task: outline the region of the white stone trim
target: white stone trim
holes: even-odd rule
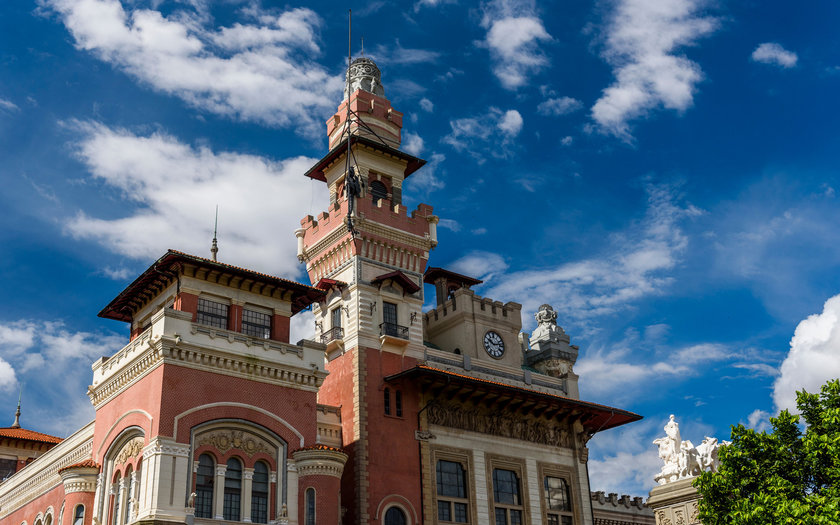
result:
[[[91,458],[94,422],[90,422],[75,433],[45,453],[24,469],[12,476],[0,485],[0,518],[7,516],[30,501],[43,494],[62,483],[61,477],[58,472],[62,468]]]
[[[282,418],[264,409],[251,405],[235,402],[215,402],[194,407],[175,416],[173,429],[173,433],[177,438],[178,432],[178,427],[180,419],[195,412],[209,408],[226,406],[251,409],[265,415],[278,422],[293,432],[299,439],[300,447],[304,447],[304,438],[302,434],[289,423]]]
[[[121,416],[110,426],[97,450],[97,456],[101,457],[103,448],[106,444],[110,444],[109,438],[112,432],[120,423],[124,419],[130,415],[135,413],[139,413],[146,416],[149,421],[151,428],[151,423],[153,423],[153,416],[144,410],[140,409],[133,409],[126,412]]]

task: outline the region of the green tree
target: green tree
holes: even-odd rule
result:
[[[810,394],[804,391],[797,393],[797,406],[804,424],[804,433],[800,425],[800,416],[792,415],[786,410],[771,420],[772,432],[758,432],[740,425],[732,427],[731,444],[719,448],[720,466],[716,473],[704,472],[694,483],[702,497],[699,506],[699,517],[704,525],[826,524],[840,524],[840,381],[833,380],[822,386],[820,394]]]

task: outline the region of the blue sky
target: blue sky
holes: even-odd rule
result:
[[[549,302],[580,351],[581,396],[641,413],[644,421],[602,434],[591,442],[592,489],[646,495],[660,466],[652,442],[673,412],[685,438],[728,437],[729,425],[741,422],[764,428],[768,416],[793,404],[793,391],[840,375],[840,209],[838,205],[840,42],[835,35],[840,6],[833,2],[708,2],[697,0],[562,2],[424,0],[353,5],[354,47],[379,63],[387,96],[404,115],[404,149],[430,161],[403,189],[407,204],[430,203],[441,217],[440,242],[430,262],[484,279],[479,294],[523,303],[524,330],[533,329],[532,312]],[[220,260],[303,281],[292,232],[302,216],[324,209],[325,189],[301,175],[327,150],[324,122],[340,102],[347,41],[347,6],[262,2],[43,0],[0,5],[0,157],[2,222],[0,226],[0,390],[10,424],[19,387],[23,385],[23,425],[64,436],[93,417],[85,392],[92,360],[121,348],[128,326],[95,317],[100,308],[169,247],[208,256],[216,203],[219,208]],[[301,315],[295,330],[305,336],[312,323]]]

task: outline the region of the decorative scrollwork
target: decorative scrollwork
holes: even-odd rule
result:
[[[243,431],[229,430],[218,430],[199,436],[197,442],[198,446],[208,445],[213,447],[223,454],[232,449],[240,450],[250,456],[255,454],[261,452],[271,455],[274,447],[257,436]]]

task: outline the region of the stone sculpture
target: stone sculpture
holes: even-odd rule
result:
[[[659,456],[664,462],[662,469],[654,478],[660,485],[698,475],[704,470],[716,471],[719,465],[718,456],[719,446],[729,444],[725,441],[719,444],[716,438],[706,436],[701,444],[695,447],[690,440],[682,440],[678,425],[673,414],[664,428],[666,436],[658,438],[652,442],[659,447]]]

